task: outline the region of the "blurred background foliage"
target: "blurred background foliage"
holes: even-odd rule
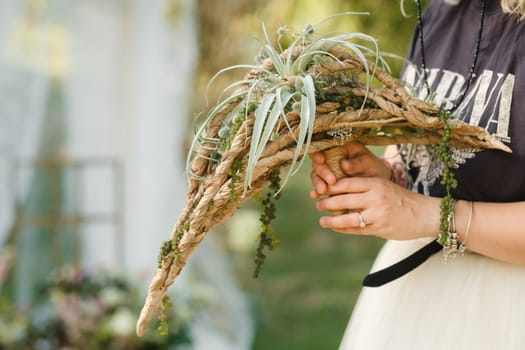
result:
[[[309,165],[305,165],[301,172],[289,183],[277,205],[277,218],[274,225],[281,241],[280,250],[267,253],[266,262],[258,279],[252,278],[254,252],[237,256],[236,264],[238,275],[246,289],[252,293],[256,307],[257,323],[254,349],[336,349],[343,333],[353,306],[358,296],[362,279],[368,271],[382,243],[375,238],[346,236],[333,233],[319,227],[318,220],[321,215],[315,209],[315,202],[309,199]],[[321,32],[335,31],[360,32],[368,34],[378,39],[380,50],[404,57],[408,47],[416,19],[416,9],[412,1],[405,1],[406,17],[402,15],[399,1],[387,0],[339,0],[329,1],[307,0],[285,0],[257,1],[223,0],[219,6],[215,0],[200,0],[198,4],[199,26],[200,30],[198,75],[195,81],[195,93],[197,108],[211,76],[221,68],[242,63],[253,63],[260,42],[264,39],[261,25],[263,21],[271,37],[275,39],[277,28],[284,26],[293,32],[299,32],[308,24],[314,24],[326,17],[341,12],[368,12],[368,15],[352,15],[336,17],[319,26]],[[210,101],[214,101],[213,96],[220,92],[225,83],[241,79],[243,72],[233,71],[223,75],[210,91]],[[393,76],[398,76],[403,63],[398,60],[389,60]],[[257,203],[248,203],[246,207],[258,209]],[[233,225],[243,225],[237,221]],[[382,149],[378,148],[376,152],[381,153]]]
[[[345,12],[359,12],[368,14],[335,17],[319,27],[322,32],[336,31],[361,32],[376,37],[381,51],[405,57],[416,17],[416,9],[413,1],[404,1],[404,7],[408,17],[403,17],[398,0],[340,0],[330,1],[300,0],[269,1],[223,0],[219,6],[214,0],[199,0],[198,4],[199,46],[198,76],[196,80],[196,91],[203,91],[212,75],[222,68],[238,63],[253,63],[260,43],[263,39],[262,22],[274,40],[276,35],[272,36],[279,27],[285,27],[294,32],[300,32],[309,24],[314,24],[334,14]],[[391,60],[394,75],[398,74],[402,65],[399,61]],[[233,72],[222,77],[226,82],[240,77],[239,72]]]

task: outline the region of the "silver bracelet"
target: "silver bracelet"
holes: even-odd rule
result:
[[[463,255],[466,250],[466,245],[468,236],[470,231],[471,223],[473,215],[473,207],[474,203],[471,201],[469,201],[469,214],[465,233],[464,237],[458,248],[460,254]]]

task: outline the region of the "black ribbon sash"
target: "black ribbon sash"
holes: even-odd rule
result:
[[[370,287],[378,287],[390,282],[404,275],[413,270],[426,261],[431,256],[441,250],[442,246],[436,241],[432,241],[404,259],[384,269],[371,273],[366,276],[363,281],[363,286]]]

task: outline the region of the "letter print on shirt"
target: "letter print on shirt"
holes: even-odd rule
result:
[[[472,125],[480,126],[499,139],[504,142],[510,143],[509,129],[511,112],[512,96],[516,77],[512,74],[496,73],[490,70],[484,70],[477,78],[467,93],[463,101],[456,111],[460,118]],[[403,155],[410,166],[419,168],[417,178],[412,181],[413,190],[421,189],[425,194],[429,194],[429,188],[439,178],[442,171],[442,165],[433,155],[432,146],[418,145],[410,145],[402,149]],[[455,100],[461,95],[466,79],[460,74],[448,70],[434,69],[427,69],[428,82],[433,91],[432,102],[437,105],[441,105],[446,109],[452,108]],[[404,71],[403,78],[409,90],[415,91],[419,99],[427,99],[427,93],[420,73],[415,66],[410,65]],[[459,150],[455,149],[452,154],[456,167],[474,157],[477,150]]]

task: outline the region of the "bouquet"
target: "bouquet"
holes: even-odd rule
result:
[[[450,153],[455,149],[477,150],[490,148],[510,152],[509,148],[488,134],[484,129],[466,124],[432,103],[417,99],[410,93],[410,89],[389,74],[388,66],[380,53],[375,39],[363,33],[334,33],[323,35],[316,33],[314,26],[307,26],[300,34],[291,34],[282,30],[277,34],[291,36],[292,41],[287,49],[275,48],[264,29],[266,41],[263,45],[254,65],[238,65],[221,70],[218,74],[230,69],[245,68],[249,70],[242,80],[233,83],[224,90],[228,95],[208,111],[206,119],[197,131],[190,150],[187,169],[189,187],[185,207],[171,233],[170,237],[161,247],[157,271],[151,283],[146,300],[137,324],[137,335],[143,335],[148,322],[161,305],[167,303],[166,292],[182,269],[188,257],[199,244],[209,230],[234,214],[241,203],[269,187],[270,191],[263,201],[265,208],[261,218],[263,224],[257,258],[261,263],[264,258],[263,248],[273,249],[275,242],[269,222],[276,214],[272,202],[286,184],[288,178],[300,168],[306,155],[312,152],[324,152],[336,171],[342,156],[341,146],[352,140],[368,145],[419,144],[431,145],[434,156],[440,159],[447,170],[455,165]],[[454,185],[454,177],[448,177],[447,189]],[[281,169],[287,169],[281,179]]]

